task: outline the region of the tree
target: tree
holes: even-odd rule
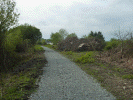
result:
[[[17,20],[19,15],[19,13],[18,15],[15,11],[14,12],[16,3],[12,0],[0,0],[0,66],[0,71],[4,69],[2,67],[1,69],[1,65],[3,67],[5,67],[5,61],[6,57],[5,56],[5,52],[4,48],[2,44],[5,44],[3,43],[4,41],[6,36],[6,32],[10,27],[15,25],[16,24],[18,20]],[[3,91],[1,88],[1,96],[2,98],[2,93]],[[2,77],[1,79],[0,77],[1,81],[0,83],[2,83]]]
[[[103,33],[99,31],[97,34],[97,38],[103,41],[105,41],[103,35],[101,34]]]
[[[59,33],[61,36],[63,41],[66,37],[67,37],[68,33],[65,29],[61,29],[60,28]]]
[[[76,37],[78,36],[74,33],[72,33],[68,35],[67,36],[66,38],[72,37]]]
[[[119,30],[119,32],[118,33],[114,33],[114,37],[115,35],[121,43],[121,60],[123,57],[123,55],[124,51],[123,53],[124,47],[124,40],[126,40],[129,35],[129,33],[125,34],[124,34],[120,31],[120,27]]]
[[[46,45],[47,44],[45,39],[42,38],[42,45]]]
[[[24,41],[25,39],[29,39],[30,40],[32,45],[34,45],[38,40],[42,38],[42,34],[39,29],[35,27],[28,24],[23,24],[25,25],[21,25],[15,28],[22,30],[21,31],[21,32],[23,36]]]
[[[12,26],[13,26],[17,23],[19,14],[13,10],[15,10],[15,7],[16,3],[12,0],[0,0],[0,48],[1,46],[5,36],[6,31]]]
[[[104,42],[105,42],[104,38],[102,34],[102,32],[98,31],[98,34],[96,31],[95,34],[92,30],[88,36],[90,38],[94,38],[94,37],[103,41]]]
[[[2,45],[4,45],[4,41],[6,36],[7,31],[18,22],[18,18],[19,14],[16,12],[15,11],[15,7],[16,3],[12,0],[0,0],[0,66],[4,66],[5,54],[4,46]]]
[[[51,43],[52,41],[54,45],[57,45],[58,42],[62,41],[62,37],[60,33],[59,35],[59,32],[55,32],[57,33],[51,33],[50,39],[51,37]]]
[[[83,35],[82,38],[88,39],[88,36],[87,35]]]

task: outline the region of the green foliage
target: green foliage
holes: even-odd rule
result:
[[[68,34],[66,30],[65,29],[61,29],[60,28],[59,33],[61,36],[62,40],[64,40]]]
[[[54,45],[57,45],[58,42],[62,41],[62,38],[61,33],[60,35],[57,31],[56,33],[52,33],[50,37],[52,42],[53,42]]]
[[[72,55],[74,53],[72,51],[68,51],[64,53],[67,55]]]
[[[13,51],[18,52],[26,52],[28,48],[30,45],[30,40],[29,39],[25,39],[24,41],[23,36],[20,29],[16,29],[12,31],[11,30],[9,31],[7,36],[5,40],[4,46],[6,51],[12,53],[10,52],[15,52]]]
[[[93,38],[94,38],[94,37],[99,39],[103,41],[104,42],[105,41],[103,36],[102,33],[103,32],[98,31],[100,32],[95,32],[95,34],[92,30],[89,35],[88,36],[88,37]]]
[[[53,46],[49,44],[45,45],[45,47],[52,48]]]
[[[86,63],[94,63],[95,61],[94,56],[94,52],[90,52],[86,53],[85,55],[83,55],[75,60],[77,62],[85,64]]]
[[[42,45],[42,43],[39,39],[39,42],[38,40],[36,44],[41,45]]]
[[[44,51],[44,49],[39,45],[35,45],[34,47],[34,51]]]
[[[4,48],[6,47],[6,50],[8,47],[3,45],[6,43],[4,43],[6,36],[7,31],[9,30],[11,26],[13,26],[17,23],[19,14],[15,12],[15,8],[16,2],[15,4],[14,0],[0,0],[0,69],[4,66],[5,54],[7,55],[5,52]],[[14,47],[12,47],[11,50],[7,49],[10,51],[13,51],[14,49]],[[9,37],[11,37],[10,35]],[[12,44],[14,44],[13,42]]]
[[[65,39],[68,34],[66,30],[64,29],[60,29],[59,32],[53,33],[51,33],[50,40],[54,45],[58,45],[56,44],[58,43]]]
[[[28,52],[32,53],[34,52],[34,48],[33,50],[31,43],[32,45],[33,43],[32,39],[24,38],[24,34],[21,32],[24,32],[20,29],[23,27],[15,27],[17,28],[10,29],[7,33],[7,35],[3,44],[3,49],[4,47],[2,54],[3,52],[1,63],[2,69],[5,69],[6,70],[10,68],[11,69],[19,63],[24,58],[20,56],[19,56],[18,52],[25,52],[30,53]]]
[[[127,75],[123,75],[122,78],[125,79],[133,79],[133,75],[131,74]]]
[[[52,45],[52,48],[55,50],[57,50],[57,45]]]
[[[21,31],[20,30],[16,30],[15,32],[8,34],[4,42],[4,48],[6,52],[13,53],[15,52],[16,48],[17,45],[22,44],[23,41]]]
[[[74,33],[72,33],[66,36],[68,37],[65,38],[76,37],[78,36]]]
[[[44,46],[50,48],[56,50],[57,50],[57,45],[52,45],[48,44]]]
[[[1,44],[3,41],[4,40],[6,31],[12,26],[16,24],[18,20],[17,20],[19,15],[20,14],[18,14],[14,11],[15,9],[16,2],[15,4],[14,0],[0,0],[0,46],[1,48]]]
[[[41,70],[44,66],[45,61],[46,62],[43,52],[36,52],[33,56],[34,56],[33,59],[32,59],[23,65],[21,66],[23,67],[25,67],[24,70],[18,71],[14,74],[10,72],[1,72],[1,75],[2,81],[0,80],[0,94],[3,94],[0,96],[0,100],[28,100],[29,94],[30,94],[35,91],[37,86],[36,84],[39,80],[38,79],[39,75],[40,75],[44,72]],[[18,68],[15,69],[18,69],[20,67],[19,65]],[[3,83],[3,87],[1,84],[1,83]],[[27,65],[29,66],[25,66],[25,64]],[[3,91],[1,91],[2,88]]]
[[[43,39],[38,40],[36,43],[36,44],[41,45],[46,45],[47,44],[45,40],[46,39],[41,38]]]
[[[82,38],[88,39],[88,36],[87,35],[83,35]]]
[[[35,27],[28,24],[23,24],[25,25],[21,25],[12,29],[13,30],[20,29],[23,36],[24,41],[26,39],[30,40],[31,44],[34,45],[35,45],[35,44],[38,40],[42,38],[42,34],[39,29]]]
[[[106,46],[105,46],[104,50],[109,50],[117,47],[120,43],[120,41],[116,39],[112,39],[108,42],[106,42]]]
[[[47,44],[45,40],[46,39],[42,39],[42,45],[46,45]]]

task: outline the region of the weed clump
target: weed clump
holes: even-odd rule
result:
[[[76,62],[84,64],[87,63],[94,63],[95,61],[94,56],[94,52],[90,52],[86,53],[85,55],[83,55],[75,60]]]
[[[131,74],[127,75],[123,75],[122,78],[125,79],[133,79],[133,75]]]
[[[35,45],[34,47],[34,51],[44,51],[44,49],[39,45]]]
[[[66,55],[72,55],[74,53],[72,51],[68,51],[67,53],[66,51]]]

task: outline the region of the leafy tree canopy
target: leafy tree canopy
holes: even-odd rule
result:
[[[88,36],[90,38],[94,38],[94,37],[99,39],[103,41],[105,41],[103,36],[102,33],[103,32],[98,31],[100,32],[95,32],[95,34],[92,30]]]
[[[1,44],[4,39],[6,31],[17,23],[19,14],[13,10],[15,10],[15,7],[16,3],[12,0],[0,0],[0,47],[1,45]]]
[[[32,42],[30,43],[34,45],[38,40],[42,38],[42,32],[41,34],[40,29],[37,28],[28,24],[23,24],[25,25],[21,25],[15,28],[14,28],[11,30],[9,31],[15,31],[13,30],[20,29],[21,31],[22,36],[23,34],[23,39],[26,40],[24,39],[28,39]]]
[[[72,37],[76,37],[78,36],[74,33],[72,33],[68,35],[67,36],[66,38]]]
[[[81,37],[87,39],[89,37],[86,35],[84,35]]]
[[[50,39],[52,43],[53,41],[53,45],[54,43],[55,45],[59,42],[63,40],[67,37],[68,33],[65,29],[60,29],[59,32],[53,33],[51,33]]]
[[[52,41],[55,46],[58,42],[62,41],[62,37],[60,33],[59,35],[59,32],[55,32],[57,33],[51,33],[50,39],[51,37],[51,43]]]
[[[60,28],[59,33],[61,36],[63,41],[66,37],[67,37],[68,33],[65,29],[61,29]]]

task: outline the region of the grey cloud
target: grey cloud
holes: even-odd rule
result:
[[[27,14],[23,12],[22,13],[20,20],[21,23],[25,21],[30,22],[28,23],[33,24],[39,28],[43,34],[44,39],[45,38],[49,38],[51,33],[51,32],[55,32],[59,31],[60,28],[64,28],[70,33],[74,32],[80,37],[83,35],[88,34],[91,30],[94,31],[102,31],[107,41],[111,36],[111,32],[112,33],[117,30],[118,30],[119,26],[124,29],[127,29],[131,27],[133,22],[133,12],[132,14],[133,8],[133,0],[93,0],[96,2],[92,2],[90,5],[89,3],[75,2],[70,6],[65,6],[65,7],[61,5],[54,5],[47,8],[46,8],[42,5],[35,8],[33,8],[33,10]]]

